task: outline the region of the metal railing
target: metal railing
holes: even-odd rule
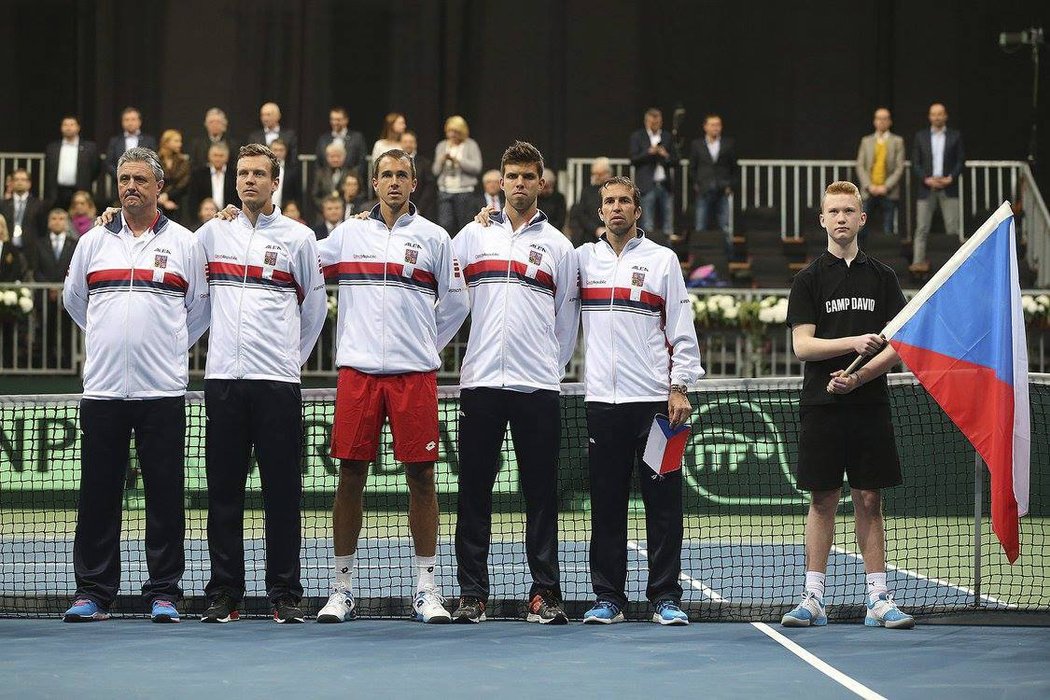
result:
[[[13,286],[31,289],[35,306],[28,317],[16,321],[8,320],[0,313],[0,375],[79,375],[84,360],[83,333],[69,318],[63,307],[60,284],[29,283]],[[799,376],[803,366],[793,354],[790,329],[784,323],[772,323],[759,328],[744,329],[718,326],[698,327],[703,364],[710,378],[782,376]],[[336,374],[336,350],[335,323],[330,318],[325,324],[319,339],[301,374],[309,378],[334,378]],[[444,350],[438,376],[445,382],[458,380],[466,350],[470,320]],[[761,300],[767,296],[788,297],[788,289],[744,289],[704,288],[689,291],[701,299],[715,295],[730,295],[737,303]],[[1050,329],[1029,331],[1030,370],[1034,372],[1050,371]],[[190,376],[203,377],[207,355],[207,338],[207,334],[189,352]],[[568,368],[565,381],[583,381],[583,333]],[[12,286],[0,284],[0,296]],[[918,290],[906,290],[905,296],[909,298]],[[334,295],[338,290],[331,286],[328,293]],[[1035,289],[1023,294],[1040,294]]]
[[[762,208],[776,212],[782,238],[801,238],[805,228],[817,226],[815,214],[824,188],[834,180],[855,180],[855,160],[787,160],[743,159],[738,161],[740,181],[731,210],[739,203],[739,213]],[[1026,261],[1037,274],[1036,286],[1050,287],[1050,215],[1028,164],[1021,161],[967,160],[960,179],[959,216],[964,233],[980,223],[977,219],[993,210],[1006,200],[1023,205],[1024,216],[1019,226],[1026,245]],[[906,238],[910,238],[914,218],[914,183],[910,163],[906,162],[896,229]],[[589,182],[590,166],[595,158],[573,158],[568,161],[566,196],[570,206],[578,200],[584,186]],[[678,199],[679,211],[684,216],[693,205],[687,160],[682,159],[677,165]],[[614,174],[634,176],[634,168],[628,159],[609,159]]]

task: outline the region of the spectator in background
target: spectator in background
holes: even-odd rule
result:
[[[322,206],[322,202],[328,195],[339,194],[345,176],[352,173],[357,175],[357,171],[347,166],[346,161],[347,153],[341,141],[334,141],[325,148],[325,158],[321,165],[316,169],[312,193],[313,198],[319,212]]]
[[[482,158],[479,146],[469,135],[469,126],[463,117],[456,115],[447,118],[444,128],[446,139],[437,144],[432,171],[437,178],[438,194],[438,224],[453,236],[473,219],[476,210],[474,192],[482,166]]]
[[[369,211],[372,207],[374,203],[368,200],[367,196],[362,191],[361,183],[356,174],[349,173],[344,177],[340,187],[340,194],[344,207],[343,220],[348,219],[357,214],[363,211]]]
[[[207,197],[200,201],[197,211],[197,223],[193,230],[195,230],[215,217],[219,210],[215,201],[211,197]]]
[[[493,213],[502,211],[505,203],[504,195],[501,186],[501,174],[499,170],[494,169],[486,171],[482,177],[482,192],[476,195],[477,208],[488,208],[493,210]]]
[[[695,196],[694,229],[698,231],[708,230],[712,216],[724,236],[727,255],[731,255],[733,233],[729,221],[730,198],[735,180],[737,164],[734,139],[722,135],[723,124],[720,115],[710,114],[705,117],[703,128],[703,136],[692,142],[689,164],[692,187]]]
[[[406,130],[401,137],[401,149],[413,160],[417,176],[417,186],[412,195],[411,201],[416,205],[418,213],[432,220],[437,214],[437,196],[436,181],[432,168],[432,161],[424,155],[418,152],[418,143],[416,133]]]
[[[557,175],[551,168],[543,168],[543,184],[537,200],[538,209],[546,215],[549,224],[560,231],[564,230],[566,221],[567,207],[565,196],[556,189]]]
[[[289,201],[298,199],[301,195],[301,173],[298,161],[287,161],[287,148],[282,139],[276,139],[270,144],[270,148],[278,158],[279,168],[279,178],[277,188],[273,195],[273,202],[275,206],[283,208],[284,204]]]
[[[47,225],[48,235],[37,239],[35,281],[56,284],[64,283],[79,238],[71,231],[69,215],[65,209],[54,208],[49,212]],[[42,340],[40,361],[50,368],[67,368],[72,366],[72,323],[68,315],[61,313],[58,305],[61,289],[53,287],[36,296],[37,305],[47,303],[47,311],[38,317],[38,331]]]
[[[26,281],[28,275],[24,256],[21,248],[13,246],[5,217],[0,217],[0,283],[6,283]]]
[[[918,131],[914,141],[911,162],[918,183],[916,207],[916,224],[913,246],[913,260],[909,270],[913,272],[925,272],[930,269],[926,255],[927,236],[932,223],[934,207],[939,207],[947,234],[961,236],[958,178],[962,171],[965,161],[963,141],[960,131],[947,127],[948,114],[943,104],[935,103],[929,107],[928,118],[931,128]]]
[[[20,168],[11,173],[12,196],[0,203],[0,215],[5,219],[13,247],[21,250],[25,263],[31,271],[35,267],[35,258],[36,240],[43,227],[43,204],[31,193],[31,179],[27,170]]]
[[[306,223],[302,216],[300,208],[297,201],[293,199],[289,199],[284,204],[282,210],[282,214],[287,217],[305,225]]]
[[[211,198],[219,210],[230,204],[240,207],[235,188],[236,176],[228,166],[230,152],[224,143],[215,143],[208,150],[208,165],[191,172],[188,207],[190,211],[199,210],[202,200],[206,198]]]
[[[864,211],[870,222],[873,211],[878,210],[881,218],[884,232],[893,235],[895,228],[897,203],[900,197],[900,182],[904,172],[905,148],[903,137],[890,132],[892,122],[890,110],[882,107],[875,110],[873,118],[874,132],[863,137],[858,150],[856,170],[864,203]],[[863,249],[867,227],[863,227],[859,235],[859,242]]]
[[[212,145],[220,143],[224,144],[229,152],[236,151],[240,144],[232,139],[228,131],[228,121],[226,115],[222,109],[213,107],[206,111],[204,122],[205,131],[204,135],[194,139],[189,152],[191,168],[193,169],[202,167],[208,164],[208,150]]]
[[[3,199],[8,199],[12,197],[13,191],[13,183],[14,177],[12,173],[8,173],[4,178],[4,182]]]
[[[635,182],[642,195],[642,213],[641,228],[658,242],[662,242],[661,233],[670,234],[674,232],[674,177],[678,158],[671,133],[662,129],[662,111],[651,107],[644,114],[644,127],[631,134],[629,145],[630,160],[635,167]]]
[[[108,143],[105,156],[105,165],[108,172],[115,180],[116,176],[116,165],[121,155],[127,150],[137,147],[142,147],[157,151],[157,140],[151,135],[142,133],[141,129],[142,123],[141,113],[136,107],[128,106],[121,112],[121,123],[122,133],[111,137]]]
[[[45,166],[47,189],[53,195],[52,206],[63,209],[68,209],[73,193],[78,190],[92,190],[100,172],[100,162],[98,149],[95,143],[80,138],[80,123],[78,117],[68,114],[61,121],[61,140],[53,142],[47,146],[45,157]]]
[[[573,206],[570,213],[570,237],[575,248],[587,242],[592,242],[605,232],[605,226],[599,214],[601,203],[600,187],[614,177],[612,167],[607,157],[598,157],[591,164],[590,185],[582,188],[579,200]]]
[[[374,143],[369,162],[374,162],[381,154],[389,150],[401,148],[401,139],[407,129],[407,121],[403,114],[392,112],[386,115],[379,139]]]
[[[322,199],[321,208],[322,222],[313,228],[316,239],[320,241],[328,237],[332,231],[344,220],[344,203],[340,195],[336,194],[331,194]]]
[[[180,132],[172,128],[163,132],[157,153],[164,171],[164,184],[158,198],[158,206],[163,214],[177,223],[183,222],[183,204],[190,180],[190,165],[187,156],[182,153],[183,139]]]
[[[329,116],[331,131],[319,137],[316,149],[317,164],[323,164],[326,159],[326,150],[329,144],[337,141],[342,143],[345,151],[345,164],[352,169],[362,178],[366,175],[368,167],[366,163],[367,153],[364,138],[360,132],[348,129],[349,120],[346,108],[339,106],[331,108]]]
[[[77,191],[72,198],[69,212],[72,228],[78,236],[82,235],[94,227],[94,221],[97,214],[97,208],[90,193],[85,191]]]
[[[298,160],[298,145],[297,136],[294,130],[282,128],[280,121],[282,116],[279,106],[273,102],[267,102],[260,107],[260,122],[263,128],[253,131],[249,136],[249,143],[257,143],[269,146],[275,140],[279,138],[285,143],[287,150],[287,157],[291,160]]]

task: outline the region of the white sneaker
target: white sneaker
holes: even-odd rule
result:
[[[338,623],[356,619],[356,605],[353,595],[347,591],[335,589],[328,601],[318,613],[316,621],[320,623]]]
[[[438,624],[451,623],[451,616],[444,606],[445,600],[436,587],[427,586],[422,590],[417,592],[413,600],[413,612],[412,619],[423,623]]]

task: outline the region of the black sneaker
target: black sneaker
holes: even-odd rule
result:
[[[211,603],[201,618],[201,622],[208,623],[224,623],[239,620],[239,613],[237,609],[238,601],[234,600],[233,597],[226,593],[220,593]]]
[[[463,624],[476,623],[486,620],[485,609],[485,602],[476,597],[470,596],[461,596],[458,607],[453,614],[452,619],[453,623]]]
[[[526,621],[543,624],[553,624],[558,625],[567,624],[568,620],[559,597],[549,590],[539,592],[532,597],[529,603]]]
[[[305,619],[303,612],[298,605],[299,601],[293,598],[285,598],[277,600],[274,604],[274,609],[273,618],[276,623],[304,623]]]

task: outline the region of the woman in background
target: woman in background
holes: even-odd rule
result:
[[[180,132],[172,128],[163,132],[158,149],[158,155],[164,170],[164,185],[158,198],[158,205],[168,218],[181,223],[181,214],[182,200],[188,186],[190,177],[190,164],[187,156],[182,153],[183,140]]]
[[[403,114],[392,112],[386,115],[379,139],[374,143],[368,169],[368,177],[371,177],[371,164],[383,153],[392,149],[400,148],[400,140],[407,128],[407,121]]]
[[[97,215],[97,208],[90,193],[86,191],[82,190],[75,192],[71,200],[69,212],[72,226],[78,235],[82,235],[94,227],[94,221]]]
[[[432,170],[437,179],[438,191],[438,222],[451,236],[455,236],[466,224],[473,220],[476,207],[473,195],[482,167],[482,158],[479,146],[469,135],[469,126],[463,117],[456,115],[447,118],[444,129],[447,138],[437,144]]]

